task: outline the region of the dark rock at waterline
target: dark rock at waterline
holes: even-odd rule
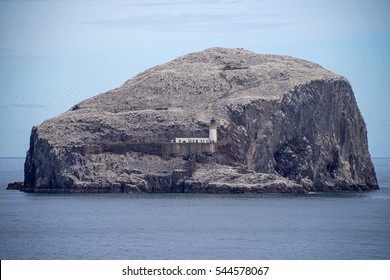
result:
[[[22,190],[24,187],[24,182],[12,182],[14,183],[9,183],[7,187],[7,190]]]
[[[240,49],[212,48],[201,52],[185,55],[165,64],[154,67],[128,80],[120,87],[93,97],[74,106],[67,112],[33,127],[25,165],[24,189],[39,192],[197,192],[220,193],[269,192],[303,193],[313,191],[369,190],[378,188],[375,172],[368,150],[366,127],[356,103],[352,89],[348,81],[316,64],[288,56],[262,55]],[[213,117],[218,121],[218,142],[213,153],[181,146],[178,152],[170,141],[176,137],[207,137],[209,120]]]

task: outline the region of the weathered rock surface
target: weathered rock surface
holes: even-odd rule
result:
[[[297,193],[313,191],[366,190],[378,188],[374,167],[369,155],[365,124],[357,106],[351,86],[347,80],[313,63],[287,56],[261,55],[241,49],[214,48],[180,57],[168,63],[154,67],[130,79],[120,87],[93,97],[76,105],[67,112],[33,127],[25,165],[24,191],[120,192],[282,192]],[[218,121],[218,146],[215,155],[162,156],[163,144],[177,137],[207,137],[209,120],[213,117]]]

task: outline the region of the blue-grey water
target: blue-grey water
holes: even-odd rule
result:
[[[304,195],[229,195],[185,194],[36,194],[5,190],[7,183],[23,179],[23,158],[0,158],[0,259],[390,259],[390,158],[373,159],[381,189],[377,191]]]

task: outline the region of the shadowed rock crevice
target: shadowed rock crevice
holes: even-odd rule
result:
[[[379,187],[368,149],[366,127],[356,103],[352,89],[347,80],[313,63],[288,56],[262,55],[240,49],[213,48],[180,57],[168,63],[151,68],[126,81],[121,87],[98,95],[77,104],[68,111],[33,128],[25,165],[25,180],[21,190],[38,192],[54,191],[75,192],[198,192],[221,193],[268,192],[302,193],[314,191],[367,190]],[[176,137],[207,137],[209,120],[213,117],[218,121],[218,142],[213,153],[206,147],[176,147],[170,141]]]

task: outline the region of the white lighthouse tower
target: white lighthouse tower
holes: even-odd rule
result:
[[[209,131],[209,141],[212,143],[216,143],[217,141],[217,124],[215,119],[213,117],[210,122]]]

